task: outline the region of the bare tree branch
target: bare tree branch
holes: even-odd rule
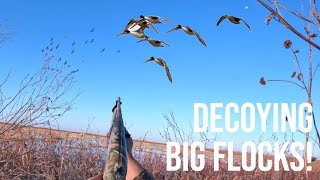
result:
[[[18,127],[29,125],[41,125],[48,124],[52,121],[56,121],[60,118],[67,112],[71,110],[73,101],[79,96],[79,92],[73,95],[70,94],[74,86],[75,82],[74,78],[75,72],[69,69],[66,65],[59,62],[51,57],[45,59],[42,67],[37,72],[32,75],[28,75],[20,82],[20,86],[16,93],[11,97],[6,97],[4,94],[2,86],[7,82],[9,75],[4,80],[0,87],[1,97],[5,97],[7,98],[0,98],[0,121],[11,125],[9,126],[2,126],[0,129],[0,136],[9,131]]]
[[[278,3],[280,2],[274,2],[270,0],[268,0],[269,2],[275,6],[280,7],[282,9],[283,9],[288,12],[305,21],[315,25],[318,26],[318,24],[313,21],[310,20],[303,16],[297,12],[295,12],[280,4]]]
[[[301,89],[305,89],[306,88],[302,86],[295,82],[288,80],[265,80],[270,82],[274,81],[272,82],[284,82],[293,84],[301,88]]]
[[[319,50],[320,50],[320,46],[315,43],[312,41],[311,41],[306,37],[299,32],[292,26],[280,15],[274,10],[269,6],[262,0],[256,0],[261,4],[277,17],[283,25],[289,29],[294,33],[305,41],[307,42]]]

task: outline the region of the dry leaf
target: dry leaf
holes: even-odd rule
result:
[[[301,75],[303,74],[299,73],[297,77],[298,80],[301,81]]]
[[[313,38],[317,37],[318,34],[314,33],[313,35],[312,33],[310,37]]]
[[[285,41],[284,42],[284,46],[286,49],[290,48],[292,44],[291,40],[287,40]]]
[[[273,14],[269,14],[266,18],[264,22],[265,22],[266,25],[270,25],[269,24],[271,20],[275,15]]]
[[[291,78],[295,77],[296,76],[296,72],[294,71],[291,76]]]
[[[266,85],[266,80],[265,82],[264,77],[261,77],[259,82],[260,82],[261,85]]]
[[[315,8],[315,11],[313,13],[314,17],[316,17],[316,18],[320,24],[320,17],[318,12]]]

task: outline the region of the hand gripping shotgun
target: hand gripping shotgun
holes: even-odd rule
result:
[[[109,131],[110,139],[109,137],[109,142],[107,142],[108,146],[104,171],[103,176],[103,180],[124,180],[126,179],[127,167],[127,147],[125,134],[126,132],[123,122],[121,111],[121,104],[120,97],[119,97],[114,108],[113,109],[112,123]]]

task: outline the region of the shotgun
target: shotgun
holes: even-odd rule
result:
[[[103,176],[103,180],[124,180],[126,179],[127,167],[127,147],[125,133],[126,131],[123,122],[121,111],[121,104],[120,97],[119,97],[114,108],[113,109],[112,123],[109,132],[110,137],[109,139],[108,146],[104,171]]]

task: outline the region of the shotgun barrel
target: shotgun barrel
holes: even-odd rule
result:
[[[125,133],[125,128],[123,122],[121,111],[121,104],[120,97],[119,97],[116,103],[116,105],[113,111],[112,123],[109,132],[110,137],[109,139],[107,152],[105,166],[103,175],[103,179],[106,180],[122,180],[126,179],[127,167],[127,149]]]

